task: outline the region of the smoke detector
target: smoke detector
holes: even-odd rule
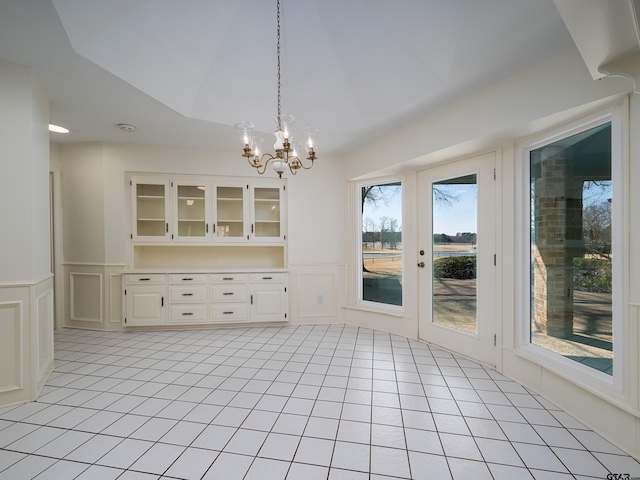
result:
[[[132,125],[123,123],[121,123],[117,125],[120,130],[127,133],[132,133],[136,131],[136,127]]]

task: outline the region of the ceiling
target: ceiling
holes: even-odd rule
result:
[[[0,58],[32,67],[51,103],[51,121],[71,128],[69,135],[52,134],[52,140],[58,143],[100,141],[231,149],[238,148],[234,123],[251,119],[270,143],[276,111],[276,0],[2,0],[0,7]],[[282,111],[296,116],[297,127],[313,126],[319,129],[319,153],[343,154],[460,98],[575,45],[552,0],[282,0]],[[137,126],[136,133],[124,133],[116,127],[119,122]]]

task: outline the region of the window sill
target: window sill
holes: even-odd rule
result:
[[[569,383],[577,386],[629,413],[639,417],[640,412],[634,407],[625,393],[623,385],[617,385],[614,377],[590,368],[534,345],[528,344],[516,348],[514,353],[518,356],[537,365],[551,374],[560,377]]]
[[[370,313],[386,315],[393,317],[400,318],[404,318],[405,316],[404,309],[395,309],[391,310],[383,307],[378,309],[364,306],[360,305],[342,305],[342,308],[349,310],[360,311]]]

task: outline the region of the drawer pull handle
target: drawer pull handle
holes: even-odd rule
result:
[[[262,280],[271,280],[274,278],[272,277],[262,277]]]
[[[150,278],[139,278],[139,281],[149,281],[152,279]]]
[[[223,295],[225,296],[232,295],[235,293],[231,292],[224,292]]]
[[[185,316],[190,316],[195,315],[191,312],[183,312],[182,315]]]
[[[225,315],[233,314],[235,312],[231,311],[226,311],[222,313]]]
[[[233,277],[223,277],[223,280],[226,281],[230,281],[234,279]]]
[[[182,296],[193,296],[193,293],[183,293]]]
[[[191,281],[194,279],[192,278],[182,278],[182,281]]]

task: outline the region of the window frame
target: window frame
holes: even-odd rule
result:
[[[404,252],[405,239],[403,234],[402,275],[402,305],[396,305],[372,301],[363,299],[363,279],[362,275],[363,267],[363,249],[362,242],[363,212],[361,194],[363,187],[373,185],[377,186],[398,183],[401,188],[401,204],[402,208],[401,217],[401,225],[404,225],[405,208],[405,179],[401,176],[384,177],[374,178],[354,183],[354,190],[355,222],[354,237],[356,246],[354,263],[355,305],[362,309],[378,311],[400,316],[404,314],[406,306],[406,287],[405,289],[406,256]]]
[[[629,258],[628,185],[628,157],[623,146],[629,141],[626,133],[624,111],[629,109],[626,101],[624,105],[613,106],[585,118],[560,126],[553,130],[517,145],[516,170],[517,179],[516,188],[516,281],[517,288],[516,309],[516,341],[514,353],[606,399],[625,404],[629,404],[629,364],[630,352],[625,340],[629,331],[628,316],[624,301],[628,296],[628,287],[629,269],[624,260]],[[606,123],[611,123],[612,225],[612,248],[613,266],[612,279],[613,285],[612,304],[613,374],[610,375],[531,343],[531,256],[530,152],[539,148]]]

